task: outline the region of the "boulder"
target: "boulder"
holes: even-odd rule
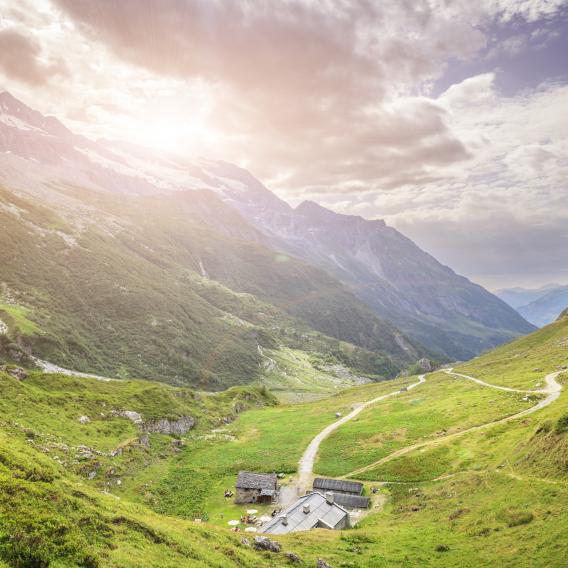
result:
[[[20,367],[10,366],[4,366],[0,368],[0,369],[15,378],[20,381],[25,379],[29,376],[26,370]]]
[[[133,423],[138,424],[142,424],[143,420],[141,415],[137,412],[128,410],[124,410],[120,411],[113,411],[112,413],[113,415],[123,417],[128,419],[132,421]]]
[[[80,416],[78,420],[80,424],[87,424],[91,422],[90,418],[87,416]]]
[[[317,568],[332,568],[330,564],[328,564],[325,560],[321,559],[318,559],[317,564]]]
[[[284,555],[290,563],[301,563],[301,558],[296,554],[292,552],[285,552]]]
[[[278,553],[281,549],[281,545],[277,542],[270,539],[266,537],[260,536],[256,536],[254,540],[254,548],[258,550],[263,550]]]

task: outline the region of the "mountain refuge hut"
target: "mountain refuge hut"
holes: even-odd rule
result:
[[[345,529],[350,527],[350,518],[347,510],[335,502],[335,496],[329,492],[324,495],[318,492],[312,492],[300,498],[282,513],[274,518],[261,528],[261,533],[276,534],[286,534],[292,532],[305,531],[317,528],[323,528],[333,530]]]
[[[240,504],[249,503],[268,504],[272,503],[278,497],[278,479],[276,473],[268,474],[263,474],[241,471],[238,475],[236,485],[235,503]]]

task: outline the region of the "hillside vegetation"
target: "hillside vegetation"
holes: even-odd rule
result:
[[[300,555],[299,566],[314,567],[318,558],[325,558],[333,567],[376,568],[398,566],[466,567],[473,557],[479,567],[561,568],[568,551],[568,423],[567,384],[568,351],[558,349],[568,341],[567,318],[455,369],[475,377],[475,369],[483,369],[483,379],[492,385],[513,384],[532,391],[533,380],[511,380],[533,364],[532,353],[537,352],[542,376],[556,371],[564,389],[556,400],[541,410],[506,422],[500,420],[533,406],[543,399],[541,394],[502,391],[441,372],[426,374],[426,382],[409,391],[403,390],[415,377],[366,384],[302,404],[279,404],[263,387],[239,387],[213,395],[144,381],[104,381],[34,373],[21,380],[0,372],[0,558],[9,566],[47,565],[120,566],[150,565],[155,566],[284,566],[289,561],[281,554],[257,553],[229,531],[227,521],[240,518],[246,508],[224,498],[224,489],[233,488],[238,470],[285,472],[284,484],[294,488],[299,458],[312,438],[340,414],[346,415],[355,404],[397,391],[397,396],[373,404],[333,433],[321,446],[314,473],[362,480],[373,499],[373,509],[351,530],[341,532],[318,530],[278,538],[284,548]],[[150,426],[162,419],[174,422],[191,417],[193,426],[183,433],[158,433]],[[297,356],[292,349],[275,363],[290,366]],[[259,513],[270,512],[271,506],[263,506]],[[132,420],[132,412],[140,414],[140,421]]]
[[[391,377],[427,352],[407,341],[403,345],[390,325],[379,320],[359,301],[325,273],[292,258],[272,252],[259,243],[241,240],[195,223],[204,208],[216,208],[218,222],[239,228],[234,213],[206,192],[166,199],[112,197],[75,189],[65,219],[47,206],[35,204],[4,189],[0,193],[0,217],[5,235],[0,241],[0,262],[3,268],[0,285],[0,320],[8,326],[8,334],[0,337],[0,349],[6,359],[16,360],[28,351],[67,368],[121,377],[141,377],[214,390],[263,378],[261,349],[288,346],[314,352],[371,377]],[[70,199],[62,188],[61,199]]]
[[[258,389],[239,388],[216,395],[202,395],[186,389],[178,389],[141,381],[109,382],[35,373],[22,381],[0,371],[0,558],[7,566],[173,566],[269,566],[273,564],[243,545],[228,532],[154,514],[149,509],[109,495],[110,487],[118,487],[122,475],[135,475],[152,464],[169,461],[177,450],[176,437],[152,432],[144,439],[144,430],[120,413],[126,410],[140,413],[145,425],[164,418],[174,421],[183,416],[190,416],[196,421],[195,432],[207,432],[215,425],[229,421],[247,408],[275,403],[271,397]]]

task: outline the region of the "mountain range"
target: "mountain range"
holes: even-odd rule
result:
[[[535,289],[518,288],[503,289],[496,292],[496,295],[506,302],[528,321],[536,326],[541,327],[553,322],[568,306],[568,285],[551,284]]]
[[[225,162],[170,155],[107,139],[94,141],[72,132],[55,118],[43,116],[6,92],[0,94],[0,245],[1,279],[0,318],[13,332],[3,336],[4,353],[32,353],[81,370],[147,377],[215,389],[256,379],[262,368],[262,349],[296,348],[333,359],[372,377],[390,377],[425,356],[438,360],[465,359],[535,328],[500,299],[443,265],[385,222],[338,214],[308,200],[294,209],[268,189],[248,171]]]

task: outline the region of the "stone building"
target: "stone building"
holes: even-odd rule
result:
[[[323,528],[333,530],[349,529],[350,521],[348,510],[336,503],[334,494],[329,492],[324,495],[318,492],[312,492],[300,498],[282,513],[274,518],[261,528],[261,532],[271,534],[284,534],[292,532],[304,531],[316,528]]]
[[[243,471],[238,474],[236,485],[235,504],[252,503],[270,503],[274,501],[278,494],[278,482],[276,474],[261,474]]]

